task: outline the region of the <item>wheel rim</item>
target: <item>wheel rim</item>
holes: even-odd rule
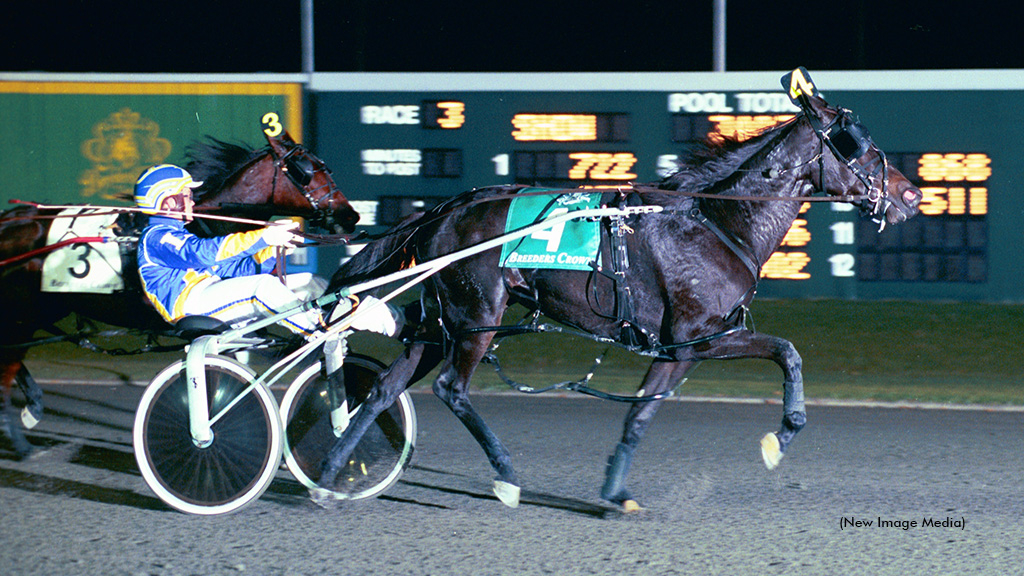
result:
[[[251,490],[260,480],[273,450],[273,431],[269,425],[270,418],[263,404],[251,392],[212,426],[213,442],[205,448],[196,447],[190,433],[186,383],[183,370],[175,380],[165,386],[153,403],[145,429],[148,462],[164,488],[182,501],[193,505],[215,507],[230,503]],[[213,367],[207,367],[210,413],[215,414],[249,385],[235,375]]]
[[[379,416],[360,441],[348,462],[339,473],[333,486],[319,486],[321,462],[337,440],[330,422],[330,409],[325,380],[313,374],[291,402],[286,402],[286,457],[289,467],[300,482],[311,488],[317,487],[329,490],[339,499],[359,499],[376,495],[391,486],[411,460],[415,442],[415,422],[411,403],[405,394]],[[362,365],[349,359],[346,363],[346,385],[350,406],[358,405],[365,397],[373,380],[381,368]],[[353,388],[352,383],[361,383]]]

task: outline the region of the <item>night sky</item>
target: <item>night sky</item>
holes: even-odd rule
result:
[[[708,71],[712,69],[712,0],[605,2],[503,0],[499,2],[380,0],[322,0],[315,2],[315,67],[317,71]],[[99,72],[301,72],[300,1],[255,0],[150,2],[41,0],[33,3],[6,4],[0,23],[0,71]],[[763,0],[727,0],[727,70],[786,70],[801,65],[813,70],[1024,68],[1019,16],[1012,3],[867,0],[770,2]]]

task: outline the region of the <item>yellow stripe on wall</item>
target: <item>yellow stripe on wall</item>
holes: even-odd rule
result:
[[[96,95],[235,95],[258,96],[283,96],[285,100],[286,127],[297,142],[302,142],[302,85],[297,83],[236,83],[216,82],[212,83],[176,82],[129,83],[125,82],[81,82],[59,81],[52,82],[10,81],[0,83],[0,93],[29,94],[73,94]]]

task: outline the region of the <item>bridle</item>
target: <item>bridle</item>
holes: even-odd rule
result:
[[[276,152],[271,147],[271,153],[274,157],[275,172],[272,187],[272,195],[276,193],[278,173],[283,173],[288,179],[299,191],[309,203],[314,213],[310,220],[313,224],[327,228],[334,223],[333,215],[329,208],[330,197],[339,191],[333,187],[330,176],[331,172],[325,163],[314,157],[300,144],[296,144],[289,147],[283,156],[278,157]],[[327,176],[325,183],[313,189],[306,189],[318,173],[323,173]],[[331,189],[329,192],[317,198],[315,194],[325,188]],[[326,207],[320,205],[326,197],[328,203]]]
[[[824,191],[824,163],[823,150],[826,146],[841,163],[845,165],[865,187],[866,191],[861,201],[855,204],[882,228],[885,224],[885,212],[891,204],[884,194],[888,187],[889,173],[889,165],[885,153],[874,144],[866,127],[854,118],[853,113],[849,109],[841,108],[836,109],[837,114],[827,126],[823,126],[818,117],[808,105],[803,105],[804,114],[822,146],[822,150],[817,157],[819,165],[819,189]],[[872,183],[881,172],[881,187],[875,188]],[[873,153],[875,157],[863,162],[864,157]]]

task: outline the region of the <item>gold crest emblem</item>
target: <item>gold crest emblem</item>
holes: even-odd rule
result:
[[[139,114],[125,107],[93,126],[92,131],[94,138],[84,141],[81,147],[82,154],[93,163],[93,167],[83,172],[79,179],[82,189],[81,194],[86,197],[97,196],[107,199],[127,200],[131,198],[136,180],[145,167],[161,163],[169,156],[172,146],[170,141],[159,137],[159,126],[154,120],[144,119]]]

